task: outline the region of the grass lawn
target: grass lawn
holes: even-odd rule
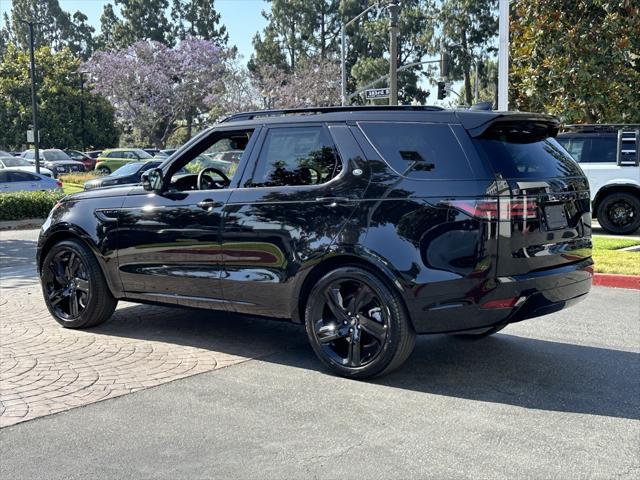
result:
[[[592,239],[593,245],[592,255],[595,263],[595,271],[598,273],[612,273],[632,275],[640,275],[640,251],[620,251],[619,249],[627,247],[640,245],[640,241],[631,239],[619,238],[595,237]]]
[[[63,182],[63,192],[66,194],[70,194],[79,192],[83,191],[83,187],[73,184]]]

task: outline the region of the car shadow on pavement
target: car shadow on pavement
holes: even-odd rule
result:
[[[395,388],[541,410],[588,414],[640,420],[640,354],[631,352],[536,339],[500,333],[492,337],[471,341],[445,335],[419,336],[414,352],[407,362],[394,373],[368,382]],[[99,334],[166,342],[223,352],[228,354],[252,356],[256,349],[268,353],[259,356],[261,361],[314,370],[323,371],[307,342],[305,331],[300,325],[225,313],[137,305],[119,309],[110,322],[89,331]]]

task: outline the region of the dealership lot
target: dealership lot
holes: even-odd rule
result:
[[[182,478],[205,477],[262,478],[305,477],[332,478],[436,477],[441,478],[516,476],[543,478],[637,478],[640,474],[640,301],[639,292],[595,287],[587,300],[572,309],[512,326],[492,338],[473,342],[445,336],[420,337],[413,355],[400,371],[372,382],[356,382],[330,376],[319,369],[301,328],[284,323],[217,314],[126,304],[121,305],[114,319],[101,327],[83,332],[63,330],[49,317],[37,287],[32,261],[37,231],[0,232],[0,365],[1,422],[0,449],[3,476],[14,478],[64,478],[82,478],[98,476]]]

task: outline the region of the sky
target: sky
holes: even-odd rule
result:
[[[215,0],[215,8],[221,15],[221,21],[226,27],[229,33],[229,43],[237,46],[240,54],[248,61],[253,50],[252,39],[255,33],[262,30],[266,24],[266,20],[261,14],[261,10],[268,9],[269,5],[264,0]],[[113,0],[58,0],[62,9],[72,14],[78,9],[87,15],[89,23],[99,32],[100,26],[100,18],[105,4],[110,3],[114,4]],[[10,12],[12,0],[0,0],[0,19],[4,12]]]

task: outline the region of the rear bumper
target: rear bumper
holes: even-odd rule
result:
[[[452,302],[450,308],[420,308],[416,305],[408,305],[416,333],[443,333],[476,329],[496,325],[516,322],[556,312],[573,305],[584,299],[591,288],[593,277],[593,262],[590,258],[577,263],[526,275],[498,278],[495,287],[489,290],[483,295],[461,301]],[[515,306],[503,308],[486,308],[487,302],[494,302],[514,298]]]

